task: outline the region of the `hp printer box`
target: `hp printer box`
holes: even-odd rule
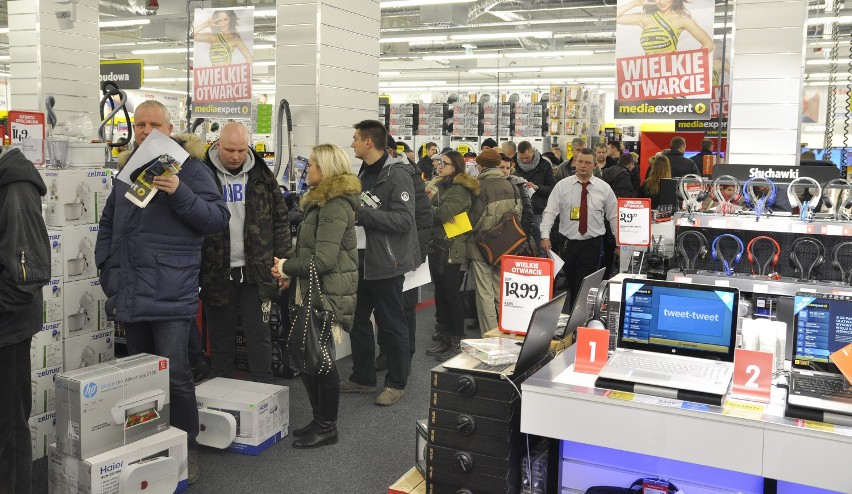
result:
[[[46,457],[48,454],[49,445],[55,441],[55,410],[47,413],[34,416],[29,418],[29,424],[32,446],[32,459],[35,460]]]
[[[32,337],[31,344],[31,371],[38,370],[63,364],[62,325],[61,320],[56,322],[44,323],[41,330]]]
[[[49,493],[110,494],[179,493],[187,490],[187,437],[185,432],[174,427],[162,432],[84,460],[59,452],[56,444],[50,445],[49,460]]]
[[[32,372],[31,377],[32,406],[30,416],[46,413],[55,409],[55,381],[62,370],[62,365],[37,370]]]
[[[140,354],[60,374],[56,379],[57,451],[83,459],[117,448],[168,429],[170,416],[168,359],[148,354]]]
[[[214,378],[196,387],[197,408],[221,411],[233,415],[236,422],[236,438],[227,449],[242,454],[256,455],[278,442],[288,434],[289,420],[289,391],[288,387],[223,378]]]
[[[101,330],[72,337],[65,339],[63,343],[64,349],[64,362],[63,367],[66,372],[86,367],[90,367],[100,363],[108,362],[115,359],[114,344],[114,331],[110,329],[105,331]]]

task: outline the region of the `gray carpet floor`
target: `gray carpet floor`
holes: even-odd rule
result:
[[[374,404],[375,395],[343,394],[341,398],[338,424],[339,440],[338,444],[311,450],[298,450],[292,447],[293,438],[289,437],[257,456],[248,456],[201,447],[199,451],[202,478],[188,490],[195,493],[385,493],[388,487],[414,465],[415,447],[415,421],[427,417],[429,400],[429,370],[438,363],[423,352],[432,345],[431,336],[434,329],[434,305],[418,310],[416,351],[405,395],[395,406],[379,407]],[[300,380],[277,379],[275,383],[290,387],[290,428],[304,426],[311,418],[310,406]],[[47,460],[42,458],[34,463],[33,494],[47,493]],[[351,356],[338,361],[341,376],[346,379],[351,371]],[[431,291],[424,290],[423,299],[431,299]],[[467,333],[471,337],[478,337],[478,331]],[[379,384],[383,382],[384,373],[379,374]]]

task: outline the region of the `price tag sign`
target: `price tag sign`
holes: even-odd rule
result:
[[[650,245],[651,235],[651,199],[618,198],[618,219],[617,242],[620,245],[642,246],[646,247]]]
[[[593,329],[580,326],[577,330],[577,337],[574,370],[578,372],[598,375],[599,370],[606,364],[608,357],[608,350],[610,331],[605,329]]]
[[[732,393],[733,397],[766,403],[770,402],[771,383],[774,360],[772,353],[754,351],[741,349],[737,349],[735,353],[734,370]]]
[[[515,256],[503,256],[501,263],[501,287],[499,329],[505,333],[526,334],[533,310],[548,301],[552,298],[554,261],[549,259]]]
[[[11,138],[11,144],[21,149],[27,159],[33,162],[33,164],[39,166],[45,164],[45,117],[43,113],[39,112],[11,111],[8,114],[8,120]]]

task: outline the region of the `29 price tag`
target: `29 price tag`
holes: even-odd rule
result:
[[[732,393],[733,397],[766,403],[770,402],[772,372],[774,367],[774,359],[772,353],[754,351],[750,350],[738,349],[735,352],[734,371]]]
[[[610,331],[606,329],[594,329],[583,327],[578,327],[577,334],[575,360],[574,368],[575,372],[593,374],[597,375],[600,370],[605,364],[608,358],[608,350]]]
[[[502,274],[501,279],[500,317],[500,331],[521,334],[526,333],[533,310],[552,298],[554,261],[549,259],[512,256],[503,256],[501,263]]]
[[[651,203],[650,199],[635,198],[618,198],[618,219],[617,242],[620,245],[644,246],[646,247],[650,245],[651,235],[650,223],[651,213]]]

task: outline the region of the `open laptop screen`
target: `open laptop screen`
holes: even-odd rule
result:
[[[596,288],[600,286],[606,270],[603,268],[590,274],[583,279],[568,320],[567,324],[559,336],[561,338],[577,330],[579,326],[585,325],[590,316],[587,310],[587,299],[591,288]]]
[[[848,296],[798,292],[794,299],[795,343],[793,361],[793,368],[835,373],[839,374],[839,370],[829,359],[829,355],[852,342],[852,297]]]
[[[622,309],[620,313],[620,329],[617,347],[624,348],[698,357],[732,362],[736,338],[736,309],[738,305],[739,292],[735,288],[651,280],[625,279],[622,288]]]

